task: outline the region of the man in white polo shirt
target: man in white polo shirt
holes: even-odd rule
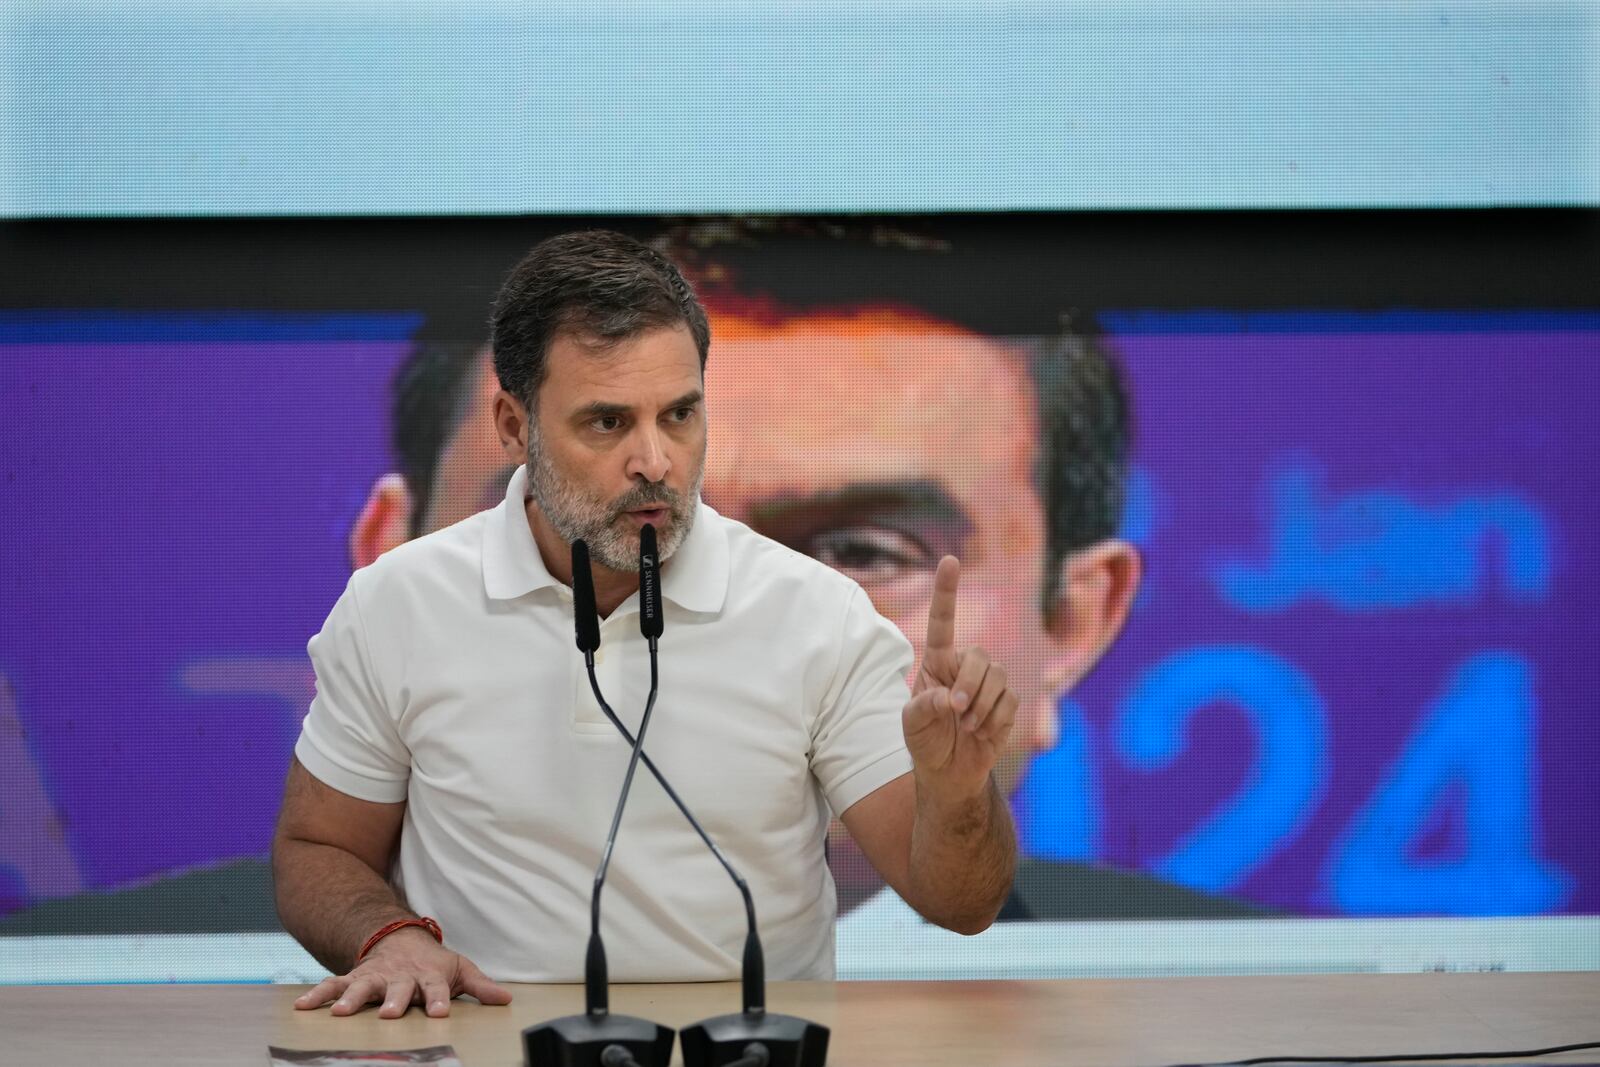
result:
[[[582,975],[589,891],[630,748],[596,704],[573,641],[570,542],[583,537],[592,553],[602,641],[596,664],[602,690],[629,729],[637,729],[650,677],[637,611],[638,532],[648,522],[659,531],[665,605],[659,703],[646,744],[652,758],[751,884],[773,978],[832,978],[835,894],[822,851],[830,811],[835,811],[887,882],[931,921],[968,933],[986,928],[1002,904],[1015,868],[1014,829],[991,773],[1017,709],[1003,669],[978,649],[955,649],[957,561],[939,565],[923,663],[910,690],[911,646],[851,579],[722,517],[699,501],[707,438],[702,375],[710,337],[703,309],[673,264],[642,244],[617,234],[590,231],[544,241],[510,275],[495,306],[496,429],[508,457],[523,460],[500,506],[402,546],[357,572],[310,647],[318,690],[295,753],[273,849],[274,884],[283,925],[336,974],[296,1002],[345,1014],[381,1000],[380,1016],[398,1017],[414,1002],[441,1016],[455,994],[508,1003],[501,981],[578,981]],[[639,777],[624,817],[607,885],[605,917],[612,976],[622,980],[708,980],[737,978],[744,919],[733,887],[655,781]]]

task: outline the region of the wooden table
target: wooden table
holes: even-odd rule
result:
[[[1600,974],[1426,974],[980,982],[772,983],[769,1009],[804,1016],[832,1028],[829,1064],[846,1067],[888,1064],[971,1067],[1046,1064],[1073,1067],[1194,1063],[1270,1055],[1340,1055],[1517,1049],[1600,1040]],[[581,987],[517,985],[509,1007],[487,1007],[459,999],[446,1019],[429,1019],[413,1008],[402,1020],[379,1020],[373,1008],[350,1018],[292,1010],[291,1001],[305,986],[92,986],[0,987],[0,1064],[33,1067],[113,1067],[167,1064],[265,1067],[268,1044],[300,1048],[401,1048],[453,1044],[465,1067],[520,1067],[522,1028],[581,1009]],[[640,1015],[676,1028],[736,1009],[735,984],[614,986],[612,1010]],[[1545,1058],[1544,1064],[1600,1063],[1600,1049]]]

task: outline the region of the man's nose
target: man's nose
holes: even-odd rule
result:
[[[629,477],[639,476],[649,483],[658,483],[664,480],[671,466],[659,429],[653,425],[641,427],[635,436],[626,472]]]

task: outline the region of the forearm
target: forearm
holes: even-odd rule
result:
[[[1016,868],[1016,836],[1009,810],[991,775],[984,790],[973,796],[950,796],[915,778],[917,796],[908,873],[909,903],[932,922],[963,934],[976,934],[991,925],[1010,891]]]
[[[284,928],[321,963],[335,974],[345,974],[354,967],[355,957],[365,939],[388,922],[415,916],[400,901],[391,886],[361,859],[343,849],[329,845],[281,837],[274,841],[272,860],[276,908]]]

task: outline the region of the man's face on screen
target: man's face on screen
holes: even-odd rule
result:
[[[713,347],[705,373],[710,431],[704,497],[715,509],[856,579],[922,655],[935,566],[945,553],[962,559],[958,645],[980,644],[1003,665],[1023,703],[998,775],[1009,792],[1028,757],[1053,744],[1059,680],[1050,675],[1055,650],[1038,608],[1045,561],[1045,520],[1031,479],[1038,438],[1032,382],[1021,355],[1002,343],[908,311],[869,307],[762,321],[712,309]]]

